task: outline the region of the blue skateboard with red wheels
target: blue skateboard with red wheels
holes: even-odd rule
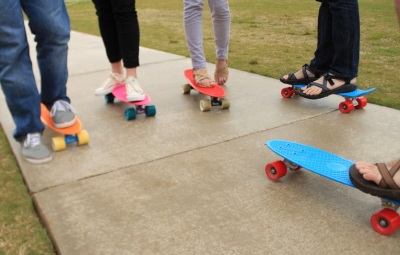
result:
[[[338,107],[341,112],[344,113],[349,113],[355,109],[361,109],[365,107],[368,103],[368,101],[364,96],[372,92],[377,89],[375,88],[371,88],[367,90],[357,89],[355,91],[343,93],[338,93],[337,95],[341,96],[346,100],[342,102],[341,102]],[[301,88],[306,86],[308,85],[292,85],[291,87],[287,87],[282,89],[281,92],[282,97],[286,98],[290,98],[296,94],[295,88]]]
[[[306,145],[294,142],[281,140],[271,140],[266,142],[266,146],[272,151],[284,159],[276,161],[266,164],[265,171],[269,179],[276,181],[286,175],[288,170],[297,171],[302,168],[339,183],[355,188],[350,179],[349,174],[349,168],[355,163],[344,158],[320,149]],[[400,201],[385,198],[381,198],[384,209],[376,213],[372,216],[370,221],[372,226],[375,231],[381,234],[386,235],[393,233],[396,229],[400,228],[400,214],[397,212],[400,211]]]

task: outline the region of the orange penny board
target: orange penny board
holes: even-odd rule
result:
[[[188,81],[191,86],[196,90],[203,94],[213,97],[217,98],[221,98],[225,97],[226,93],[224,89],[219,85],[215,83],[212,84],[212,87],[201,87],[197,85],[194,78],[193,71],[192,69],[188,69],[184,71],[184,75],[185,77]]]
[[[50,112],[45,105],[41,103],[41,121],[47,126],[51,129],[61,134],[68,135],[73,135],[79,133],[82,129],[82,125],[79,119],[77,117],[75,124],[69,127],[65,128],[59,128],[55,127],[53,123],[52,118],[50,115]]]

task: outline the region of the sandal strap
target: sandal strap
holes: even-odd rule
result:
[[[390,170],[389,171],[385,163],[378,163],[376,164],[381,174],[382,178],[378,186],[382,188],[387,189],[389,188],[395,190],[400,190],[400,187],[395,183],[393,178],[396,173],[400,170],[400,159],[396,164],[392,166]]]
[[[210,79],[208,80],[212,81],[211,77],[208,73],[206,68],[201,68],[199,69],[193,70],[193,72],[196,83],[198,83],[203,80],[206,79]]]

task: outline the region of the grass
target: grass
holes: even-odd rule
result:
[[[229,57],[230,61],[229,65],[234,68],[276,78],[283,74],[297,70],[311,59],[316,46],[316,21],[319,3],[311,1],[288,0],[284,1],[266,0],[253,0],[250,5],[248,0],[230,0],[232,19]],[[378,90],[368,96],[369,102],[393,108],[400,109],[400,87],[397,83],[400,79],[400,72],[396,71],[400,63],[400,33],[392,1],[368,0],[360,0],[361,32],[361,50],[358,83],[363,88],[376,87]],[[31,201],[3,131],[0,126],[0,254],[54,254],[53,248],[33,209]],[[137,6],[141,30],[141,46],[188,56],[182,20],[183,1],[167,0],[163,1],[148,0],[137,2]],[[91,34],[100,35],[92,2],[87,0],[79,1],[67,2],[73,30]],[[209,10],[204,11],[204,44],[206,57],[211,63],[216,59]]]

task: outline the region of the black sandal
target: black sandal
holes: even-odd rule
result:
[[[300,88],[296,88],[296,93],[303,97],[310,99],[318,99],[326,97],[332,94],[337,94],[342,93],[351,92],[357,89],[357,84],[353,84],[349,82],[354,78],[347,78],[336,76],[331,75],[327,73],[323,75],[324,79],[322,84],[316,82],[312,82],[307,85],[307,88],[314,86],[318,87],[322,89],[321,93],[317,95],[309,95],[303,92],[304,91]],[[331,83],[330,84],[330,85],[334,85],[333,79],[337,79],[342,80],[346,83],[334,89],[329,89],[327,86],[327,82]]]
[[[355,167],[355,165],[350,166],[349,175],[351,181],[354,185],[356,187],[362,191],[371,195],[397,200],[400,200],[400,187],[394,182],[393,178],[396,173],[400,170],[400,160],[390,169],[383,163],[378,163],[376,164],[382,176],[382,179],[379,185],[372,181],[365,180],[363,177]]]
[[[283,74],[280,78],[280,81],[283,83],[292,85],[303,84],[308,84],[318,79],[320,77],[314,73],[314,72],[310,70],[309,66],[306,64],[302,66],[303,78],[299,79],[292,73],[288,74],[288,79],[284,79],[283,76],[284,76]],[[307,72],[307,71],[313,74],[314,76],[315,77],[310,77]]]

